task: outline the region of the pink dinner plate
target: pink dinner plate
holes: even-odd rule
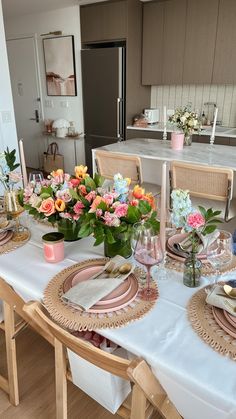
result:
[[[227,320],[236,328],[236,316],[234,316],[229,313],[225,310],[224,309],[224,314]]]
[[[114,290],[98,302],[92,307],[87,311],[93,313],[103,313],[108,312],[115,311],[126,306],[136,297],[138,290],[138,282],[135,276],[132,273],[127,279]],[[69,275],[65,280],[63,286],[63,291],[65,292],[78,283],[89,279],[95,274],[101,270],[101,265],[97,266],[86,267],[81,269]],[[73,306],[77,309],[79,309],[78,306]]]
[[[183,241],[188,235],[188,233],[184,233],[182,234],[177,234],[173,236],[170,237],[167,242],[167,246],[171,253],[171,254],[175,254],[183,261],[185,260],[185,258],[176,253],[174,246],[175,243],[179,243]],[[201,260],[206,259],[206,254],[205,254],[201,252],[196,256]],[[181,260],[180,259],[176,259],[179,260]]]
[[[12,236],[13,236],[13,232],[12,230],[8,230],[6,236],[2,239],[0,241],[0,246],[4,245],[5,244],[10,240],[11,240]]]
[[[223,330],[224,330],[230,335],[235,338],[236,338],[236,327],[231,324],[227,319],[225,316],[224,311],[225,310],[212,306],[212,310],[215,320]]]

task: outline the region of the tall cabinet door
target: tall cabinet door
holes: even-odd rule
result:
[[[236,51],[235,53],[236,45],[236,25],[235,21],[236,13],[236,0],[220,0],[219,9],[218,28],[217,33],[213,74],[212,82],[218,84],[235,84],[236,80]]]
[[[163,39],[164,17],[164,2],[152,2],[144,4],[143,9],[143,42],[142,65],[142,85],[155,85],[162,84],[162,71],[163,49]]]
[[[195,84],[211,83],[213,67],[215,42],[217,28],[218,6],[218,0],[188,0],[186,33],[185,52],[184,62],[183,81],[184,84],[194,83]]]
[[[163,61],[162,84],[166,85],[175,84],[182,84],[183,74],[184,47],[185,39],[186,16],[187,0],[171,0],[164,2],[164,32],[163,43],[164,41],[163,50]]]

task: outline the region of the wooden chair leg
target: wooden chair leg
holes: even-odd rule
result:
[[[55,338],[55,363],[56,385],[56,419],[67,419],[67,378],[65,350],[62,344]]]
[[[19,404],[19,398],[18,379],[17,370],[16,347],[15,339],[14,335],[15,333],[14,316],[14,311],[7,303],[3,301],[4,316],[5,328],[6,350],[7,360],[8,380],[9,390],[9,398],[11,403],[16,406]]]
[[[132,392],[132,397],[131,414],[130,419],[145,419],[146,405],[147,400],[144,393],[143,392],[140,387],[136,384],[134,384]]]

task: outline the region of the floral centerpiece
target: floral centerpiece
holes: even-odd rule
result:
[[[181,130],[184,134],[185,138],[185,145],[191,145],[191,137],[194,132],[198,133],[199,132],[201,128],[201,124],[199,115],[195,112],[191,111],[189,107],[185,106],[184,108],[178,108],[176,109],[174,114],[169,117],[169,122],[177,126],[177,128]]]
[[[148,222],[158,229],[158,223],[155,218],[156,214],[153,210],[154,204],[154,200],[152,194],[145,194],[145,191],[137,185],[130,193],[129,188],[130,179],[125,179],[119,174],[115,175],[114,180],[114,187],[110,193],[102,188],[104,179],[100,176],[96,174],[93,178],[87,173],[87,166],[76,166],[74,176],[65,173],[60,169],[51,173],[45,181],[35,184],[31,183],[25,188],[22,199],[25,207],[35,218],[48,220],[51,224],[57,224],[59,231],[63,232],[66,240],[72,240],[88,236],[93,233],[96,246],[104,241],[106,253],[108,253],[111,246],[111,252],[118,254],[126,255],[131,252],[130,245],[130,236],[132,225],[138,221],[143,217],[148,217]]]
[[[182,250],[188,252],[189,256],[185,262],[186,266],[184,277],[184,283],[188,286],[198,286],[201,274],[201,262],[197,258],[197,253],[202,249],[204,241],[210,243],[217,237],[213,234],[217,228],[217,224],[223,222],[218,218],[222,211],[215,211],[211,208],[207,209],[199,205],[197,209],[193,208],[188,191],[179,189],[174,189],[171,194],[172,202],[172,221],[175,226],[182,229],[182,231],[188,233],[187,238],[181,242],[180,246]],[[208,235],[208,240],[203,239]]]

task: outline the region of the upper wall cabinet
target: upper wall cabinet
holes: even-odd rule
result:
[[[170,0],[168,1],[163,1],[146,3],[143,8],[143,46],[142,69],[142,83],[147,85],[164,84],[178,84],[182,82],[184,50],[185,32],[186,10],[186,0]]]
[[[81,6],[80,12],[81,16],[81,39],[82,43],[89,43],[103,41],[109,41],[114,40],[125,39],[127,35],[127,3],[122,0],[100,3],[92,4],[84,6]]]
[[[204,84],[202,83],[211,84],[213,67],[215,43],[216,38],[218,11],[218,0],[188,0],[187,5],[186,33],[185,48],[183,72],[183,84]]]
[[[220,0],[219,9],[219,13],[215,52],[215,58],[214,65],[212,82],[216,84],[235,84],[236,80],[236,26],[235,22],[236,12],[236,0]]]

